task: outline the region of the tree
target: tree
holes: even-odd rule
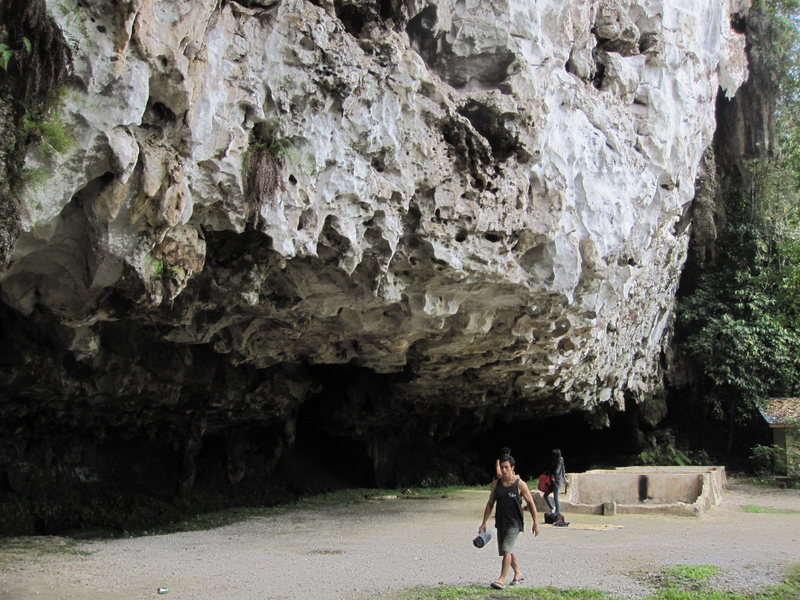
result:
[[[739,146],[740,156],[733,156],[732,167],[720,169],[721,191],[717,199],[715,261],[689,269],[691,282],[685,275],[677,311],[676,344],[679,352],[693,363],[702,401],[714,417],[728,424],[728,452],[733,448],[735,427],[751,418],[762,401],[770,395],[795,395],[799,389],[797,370],[800,365],[800,191],[800,79],[798,75],[800,39],[798,32],[800,0],[758,0],[753,4],[752,21],[758,24],[758,32],[748,37],[750,65],[757,79],[773,84],[777,98],[759,105],[762,110],[775,111],[765,122],[777,124],[766,133],[771,138],[766,145]],[[731,152],[727,140],[718,141],[718,149]]]

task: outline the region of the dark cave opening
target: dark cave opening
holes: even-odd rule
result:
[[[327,393],[322,393],[302,403],[297,415],[295,444],[292,451],[293,459],[303,463],[315,477],[324,477],[330,487],[375,487],[374,469],[366,445],[362,440],[354,439],[343,432],[337,436],[335,424],[332,431],[330,426],[335,420],[335,414],[343,409],[340,399]]]
[[[510,447],[517,465],[516,472],[526,479],[533,479],[546,469],[551,450],[557,448],[561,450],[568,472],[581,472],[596,468],[609,468],[627,463],[636,450],[630,441],[629,428],[623,412],[612,416],[610,426],[600,429],[593,428],[580,413],[540,419],[530,418],[517,418],[509,422],[498,423],[474,442],[480,444],[479,453],[481,462],[490,474],[501,447]]]
[[[532,479],[545,469],[552,448],[560,448],[571,472],[629,464],[643,436],[639,419],[631,416],[632,405],[625,411],[611,411],[608,427],[595,429],[582,413],[536,419],[514,411],[487,420],[447,407],[428,407],[416,413],[392,401],[391,388],[394,377],[350,365],[315,367],[315,374],[321,385],[320,392],[300,405],[296,423],[296,439],[288,460],[298,461],[317,477],[322,477],[328,487],[421,487],[456,484],[479,485],[490,481],[494,471],[494,462],[500,447],[510,446],[517,462],[517,472],[527,479]]]

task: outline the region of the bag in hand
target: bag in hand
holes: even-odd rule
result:
[[[553,480],[552,476],[546,473],[542,473],[538,479],[538,490],[544,493],[551,492],[553,484]]]
[[[472,541],[473,545],[478,549],[482,548],[492,539],[493,533],[491,529],[487,529],[483,532],[478,534]]]

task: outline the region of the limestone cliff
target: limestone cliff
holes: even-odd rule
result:
[[[32,416],[70,431],[98,432],[98,439],[166,436],[179,457],[172,477],[184,492],[194,484],[196,459],[214,435],[221,436],[230,483],[246,477],[247,447],[258,447],[268,467],[294,443],[297,415],[313,398],[327,430],[364,444],[376,471],[388,482],[410,428],[435,440],[446,437],[460,417],[478,423],[504,410],[544,416],[584,411],[602,424],[609,408],[644,401],[661,387],[660,354],[669,337],[675,289],[686,257],[692,201],[703,155],[714,133],[716,95],[732,96],[747,76],[744,36],[730,24],[748,9],[748,0],[332,0],[128,0],[58,0],[47,5],[72,48],[74,71],[59,112],[74,142],[63,154],[30,150],[25,166],[48,173],[47,180],[29,183],[22,196],[21,234],[2,282],[5,429],[47,445]],[[30,460],[5,441],[6,466]],[[260,425],[258,443],[230,432]],[[70,470],[99,464],[83,457],[68,461]]]

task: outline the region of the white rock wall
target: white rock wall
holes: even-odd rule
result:
[[[659,354],[669,333],[674,294],[686,252],[689,211],[701,157],[713,137],[715,98],[720,88],[730,97],[747,76],[743,37],[729,26],[732,14],[748,9],[748,0],[449,0],[335,3],[282,0],[262,4],[211,0],[132,0],[128,2],[60,0],[47,3],[75,49],[75,75],[63,101],[63,117],[76,142],[64,155],[30,154],[29,168],[46,168],[48,179],[27,189],[22,238],[1,287],[4,300],[26,314],[42,303],[76,331],[76,353],[86,361],[99,351],[91,329],[109,316],[103,307],[104,293],[131,272],[142,281],[141,309],[172,307],[170,341],[209,344],[232,360],[264,367],[282,362],[353,363],[385,373],[406,370],[410,375],[398,394],[456,404],[538,400],[542,411],[554,412],[646,395],[660,385]],[[280,173],[281,187],[258,208],[258,226],[268,258],[221,267],[207,241],[220,231],[242,233],[251,222],[244,162],[258,122],[267,122],[292,143]],[[225,313],[201,327],[192,317],[200,305]],[[278,282],[293,299],[287,306],[272,300]]]

